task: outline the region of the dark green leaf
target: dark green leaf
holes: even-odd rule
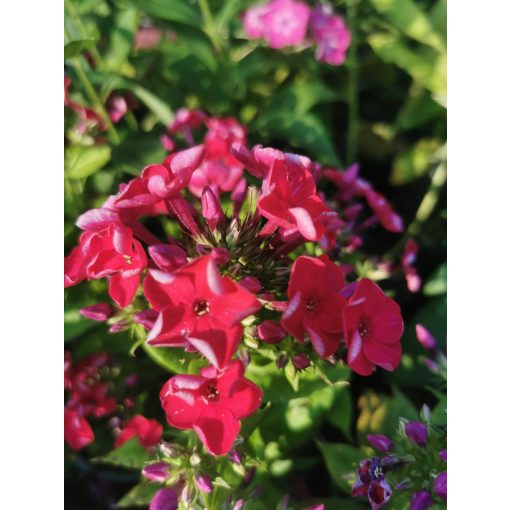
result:
[[[136,485],[115,504],[116,508],[142,507],[147,507],[150,503],[157,490],[160,488],[158,484],[152,483],[144,483]]]
[[[106,455],[94,458],[93,461],[99,463],[113,465],[121,467],[139,469],[143,467],[145,463],[151,459],[151,455],[147,451],[139,442],[137,438],[133,438],[123,444]]]
[[[394,161],[390,181],[394,185],[404,185],[426,174],[430,167],[433,161],[433,157],[436,151],[440,147],[441,143],[438,139],[422,139],[410,149],[399,154]]]
[[[193,6],[186,0],[130,0],[130,2],[138,7],[152,17],[159,19],[181,23],[197,27],[202,27],[202,20],[198,8]]]
[[[109,48],[105,58],[105,62],[107,69],[114,71],[119,70],[128,57],[133,45],[136,32],[138,28],[139,20],[138,10],[133,8],[129,8],[118,11],[115,16],[114,25],[111,31]]]

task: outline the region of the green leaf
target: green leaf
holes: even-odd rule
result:
[[[65,157],[64,164],[67,177],[73,179],[80,179],[85,178],[93,174],[102,168],[110,161],[111,155],[111,150],[109,146],[105,145],[99,145],[95,146],[72,146],[65,149]]]
[[[429,169],[436,151],[441,145],[440,141],[436,139],[422,139],[412,148],[397,155],[394,161],[390,181],[392,185],[404,185],[426,174]]]
[[[334,402],[330,412],[328,412],[326,416],[329,422],[343,432],[345,436],[349,438],[351,436],[350,432],[350,428],[352,416],[352,398],[348,387],[344,387],[336,388]]]
[[[195,363],[189,364],[197,358],[191,353],[187,353],[181,348],[156,347],[152,347],[146,343],[143,343],[142,346],[145,351],[152,360],[162,368],[172,373],[179,374],[183,374],[190,373],[190,366],[193,366],[193,372],[199,371],[200,366],[208,365],[205,360],[202,365]]]
[[[242,421],[240,434],[244,439],[246,441],[254,431],[258,427],[260,426],[267,414],[271,407],[271,403],[269,401],[264,408],[258,410],[252,415]]]
[[[79,308],[65,310],[64,315],[64,341],[67,341],[77,337],[90,330],[99,327],[97,323],[89,319],[82,317],[79,312]]]
[[[108,51],[105,57],[105,62],[107,69],[114,71],[118,71],[128,57],[133,45],[139,22],[139,14],[137,9],[130,8],[120,10],[115,14],[114,25],[111,30],[110,35],[110,42]]]
[[[134,468],[139,469],[143,467],[145,463],[151,459],[151,455],[147,451],[139,442],[137,438],[132,438],[106,455],[92,459],[94,462],[128,468]]]
[[[160,487],[158,484],[152,483],[142,483],[136,485],[116,503],[115,508],[127,508],[135,506],[138,507],[147,507],[155,494]]]
[[[77,56],[82,52],[87,49],[93,48],[96,43],[95,39],[89,38],[85,38],[87,39],[75,40],[71,41],[65,44],[64,51],[64,59],[70,59]]]
[[[202,20],[199,12],[197,8],[190,5],[189,1],[183,0],[130,0],[130,2],[138,7],[152,17],[163,20],[177,22],[197,27],[202,27]]]
[[[417,49],[411,49],[404,39],[394,34],[388,33],[376,33],[368,36],[368,42],[374,51],[384,62],[396,65],[405,71],[419,83],[432,92],[432,96],[436,102],[442,105],[446,104],[446,55],[442,53],[440,54],[430,48],[424,47]]]
[[[434,25],[430,22],[426,14],[424,14],[412,0],[370,0],[375,9],[381,14],[396,28],[400,30],[409,37],[414,39],[419,42],[426,44],[440,51],[444,51],[444,43],[440,35],[436,33]]]
[[[350,493],[355,471],[359,462],[363,459],[364,455],[359,449],[347,444],[337,443],[325,443],[317,441],[317,445],[322,455],[329,473],[335,484],[347,493]]]
[[[447,266],[446,262],[438,267],[429,278],[425,284],[423,290],[424,294],[428,296],[433,296],[445,294],[447,291]]]

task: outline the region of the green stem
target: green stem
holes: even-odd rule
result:
[[[201,12],[204,19],[205,29],[211,40],[216,51],[221,54],[222,44],[221,38],[216,26],[210,7],[207,0],[198,0]]]
[[[347,17],[349,29],[351,33],[351,41],[347,63],[349,80],[348,83],[348,122],[347,145],[347,164],[350,165],[354,163],[356,159],[357,153],[359,122],[358,81],[359,79],[359,67],[357,57],[357,48],[358,44],[357,31],[357,10],[358,0],[349,0],[347,3]]]
[[[100,115],[110,134],[112,142],[117,146],[120,142],[120,138],[100,98],[91,83],[83,67],[79,57],[74,57],[71,61],[78,77],[84,88],[87,95]]]
[[[88,32],[80,17],[78,12],[72,0],[64,0],[64,4],[71,18],[72,18],[76,25],[82,33],[84,37],[89,38]],[[97,66],[104,69],[104,62],[95,45],[90,50],[90,52],[95,61]]]

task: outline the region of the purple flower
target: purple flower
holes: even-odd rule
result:
[[[177,510],[178,506],[178,496],[174,490],[166,488],[164,488],[157,491],[152,500],[150,504],[149,510]]]
[[[212,489],[212,485],[210,477],[206,474],[201,474],[197,476],[196,480],[197,486],[200,491],[208,494],[211,493]]]
[[[160,482],[164,482],[168,478],[169,474],[169,465],[165,462],[155,462],[157,463],[150,464],[146,466],[142,469],[142,475],[150,480]]]
[[[390,498],[392,493],[390,486],[384,478],[383,467],[382,469],[381,461],[377,456],[370,459],[364,459],[360,464],[357,471],[357,478],[352,488],[352,497],[367,496],[372,510],[377,510],[386,504]]]
[[[414,443],[421,446],[425,445],[427,441],[428,437],[428,431],[427,426],[420,422],[409,422],[405,424],[405,432],[409,439]]]
[[[387,437],[383,435],[371,434],[373,435],[367,435],[367,439],[374,447],[380,451],[384,452],[388,452],[393,448],[393,444],[391,440]]]
[[[420,491],[413,493],[411,499],[410,506],[410,510],[426,510],[432,506],[433,502],[432,498],[429,493],[425,490],[420,490]]]
[[[340,16],[336,16],[332,14],[332,7],[328,4],[316,7],[310,18],[310,24],[312,31],[313,37],[317,45],[316,56],[317,61],[335,65],[340,65],[345,61],[347,51],[351,41],[351,35],[344,21]]]
[[[447,449],[445,449],[439,452],[439,457],[442,461],[447,462]]]
[[[85,307],[80,310],[80,314],[84,317],[97,321],[105,321],[112,315],[113,311],[112,307],[106,303],[97,304]]]
[[[420,324],[416,324],[416,335],[417,339],[422,346],[426,349],[434,351],[437,349],[437,345],[436,341],[434,337],[425,327]]]
[[[434,482],[434,493],[442,499],[445,500],[447,499],[447,471],[442,471],[444,472],[439,473]]]
[[[387,482],[383,477],[372,482],[371,483],[368,488],[368,499],[372,510],[377,510],[383,507],[389,500],[392,494],[391,488]]]

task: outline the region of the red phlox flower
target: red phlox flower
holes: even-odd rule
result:
[[[383,227],[390,232],[399,233],[404,231],[404,224],[402,219],[392,208],[388,201],[382,194],[378,193],[368,186],[365,190],[364,195],[369,205]]]
[[[75,111],[80,116],[80,121],[79,128],[80,132],[84,132],[88,125],[93,126],[97,124],[102,131],[106,129],[99,114],[98,114],[93,110],[77,103],[71,99],[68,88],[69,89],[71,83],[71,79],[64,75],[64,105]]]
[[[401,356],[401,348],[400,339],[403,333],[403,322],[398,304],[390,298],[372,281],[363,277],[359,282],[357,288],[349,299],[343,311],[344,336],[348,347],[348,365],[356,372],[362,375],[370,375],[377,365],[387,370],[392,371],[399,365]]]
[[[76,411],[68,408],[64,408],[64,439],[72,449],[79,450],[94,441],[94,433],[89,423],[84,417],[79,415]]]
[[[108,277],[109,281],[109,295],[117,303],[119,307],[123,308],[130,304],[137,290],[140,280],[140,274],[147,264],[146,256],[142,245],[132,236],[132,230],[117,223],[113,223],[102,231],[94,232],[88,231],[81,235],[79,245],[64,259],[65,287],[76,285],[86,278],[90,280]]]
[[[201,369],[200,375],[176,375],[166,382],[160,393],[161,403],[164,410],[169,424],[179,429],[194,429],[209,452],[214,455],[226,455],[231,449],[234,441],[240,430],[240,421],[253,413],[259,408],[263,396],[261,391],[255,384],[244,377],[244,365],[238,360],[230,360],[222,372],[211,366]]]
[[[419,249],[418,245],[414,239],[411,238],[407,240],[405,245],[403,255],[401,260],[403,269],[406,279],[408,289],[412,292],[418,292],[421,287],[421,279],[415,266],[417,255]]]
[[[163,431],[163,427],[157,420],[149,419],[141,415],[135,415],[129,421],[128,420],[115,440],[115,448],[119,447],[126,442],[134,437],[136,437],[141,445],[146,448],[157,445],[161,438]]]
[[[159,270],[151,270],[145,279],[144,286],[145,295],[153,308],[160,313],[148,337],[148,343],[155,346],[185,346],[190,344],[208,359],[217,368],[223,367],[234,354],[240,341],[243,330],[240,321],[258,310],[261,306],[255,296],[226,276],[221,276],[211,254],[199,258],[170,274]]]
[[[293,241],[300,235],[307,240],[316,241],[324,235],[326,222],[336,215],[317,194],[314,180],[309,171],[297,160],[287,157],[283,159],[274,159],[270,171],[262,187],[262,193],[258,202],[258,209],[261,215],[269,220],[261,233],[267,234],[279,228],[283,241]]]
[[[301,256],[297,258],[292,267],[287,294],[289,301],[286,309],[282,316],[281,323],[284,328],[301,342],[304,342],[304,336],[306,332],[316,352],[322,357],[328,357],[336,351],[340,344],[342,329],[342,311],[345,305],[345,299],[340,293],[344,285],[343,270],[325,256],[317,257]]]

